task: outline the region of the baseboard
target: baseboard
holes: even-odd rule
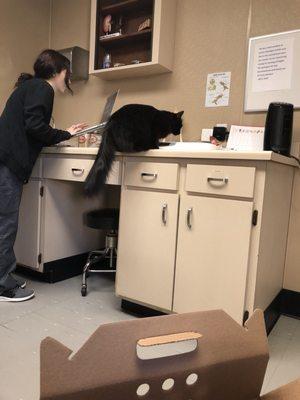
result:
[[[25,277],[31,277],[38,280],[47,282],[46,276],[44,276],[44,274],[38,271],[25,266],[20,264],[17,264],[16,272],[19,274],[20,274]]]
[[[86,262],[87,257],[87,253],[82,254],[53,261],[52,262],[44,263],[44,270],[43,274],[49,279],[46,280],[50,283],[54,283],[60,281],[82,274],[83,268]]]
[[[131,302],[127,300],[122,299],[121,306],[123,310],[130,314],[134,315],[134,316],[143,318],[144,317],[151,317],[156,316],[167,315],[164,313],[151,308]]]
[[[267,334],[269,335],[269,334],[278,320],[281,314],[281,292],[280,292],[271,303],[264,312],[264,316],[265,320]]]
[[[287,316],[300,319],[300,293],[291,291],[290,290],[282,289],[269,306],[264,312],[265,321],[267,334],[269,334],[278,320],[281,315],[287,315]],[[164,315],[164,313],[155,310],[123,299],[122,302],[122,308],[127,312],[136,316],[141,317],[146,317]]]
[[[292,290],[283,289],[281,292],[281,314],[300,319],[300,292],[290,291]]]
[[[300,293],[285,289],[282,289],[280,292],[265,311],[264,314],[265,315],[266,329],[268,334],[270,333],[277,321],[281,315],[286,315],[290,317],[296,318],[300,318]]]
[[[25,275],[37,277],[37,278],[49,283],[54,283],[82,274],[84,265],[85,265],[87,259],[88,253],[84,253],[82,254],[57,260],[50,262],[44,263],[44,270],[42,273],[20,265],[18,265],[17,271],[18,271]],[[103,260],[103,261],[96,264],[98,269],[104,269],[109,266],[107,260]]]

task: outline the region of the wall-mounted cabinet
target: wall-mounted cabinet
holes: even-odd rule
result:
[[[173,63],[175,28],[176,10],[177,0],[91,0],[91,21],[90,44],[90,74],[96,75],[107,80],[140,76],[163,73],[172,71]]]

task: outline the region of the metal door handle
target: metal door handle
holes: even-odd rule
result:
[[[77,176],[79,176],[83,174],[84,173],[84,169],[74,168],[72,168],[72,173]]]
[[[192,228],[191,217],[193,209],[191,206],[189,209],[188,207],[187,214],[187,225],[190,230]]]
[[[141,173],[141,177],[143,178],[146,177],[156,179],[158,175],[157,173],[143,173],[145,172]]]
[[[164,203],[162,209],[162,221],[165,226],[167,222],[167,205],[168,204]]]
[[[226,184],[228,183],[229,179],[227,177],[223,178],[219,178],[207,177],[207,182],[220,182]]]

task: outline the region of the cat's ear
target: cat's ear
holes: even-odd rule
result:
[[[176,116],[179,120],[180,119],[184,113],[184,111],[181,111],[177,113]]]

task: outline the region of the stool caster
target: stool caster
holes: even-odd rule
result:
[[[84,298],[87,294],[87,286],[86,285],[82,285],[81,292],[81,294]]]

